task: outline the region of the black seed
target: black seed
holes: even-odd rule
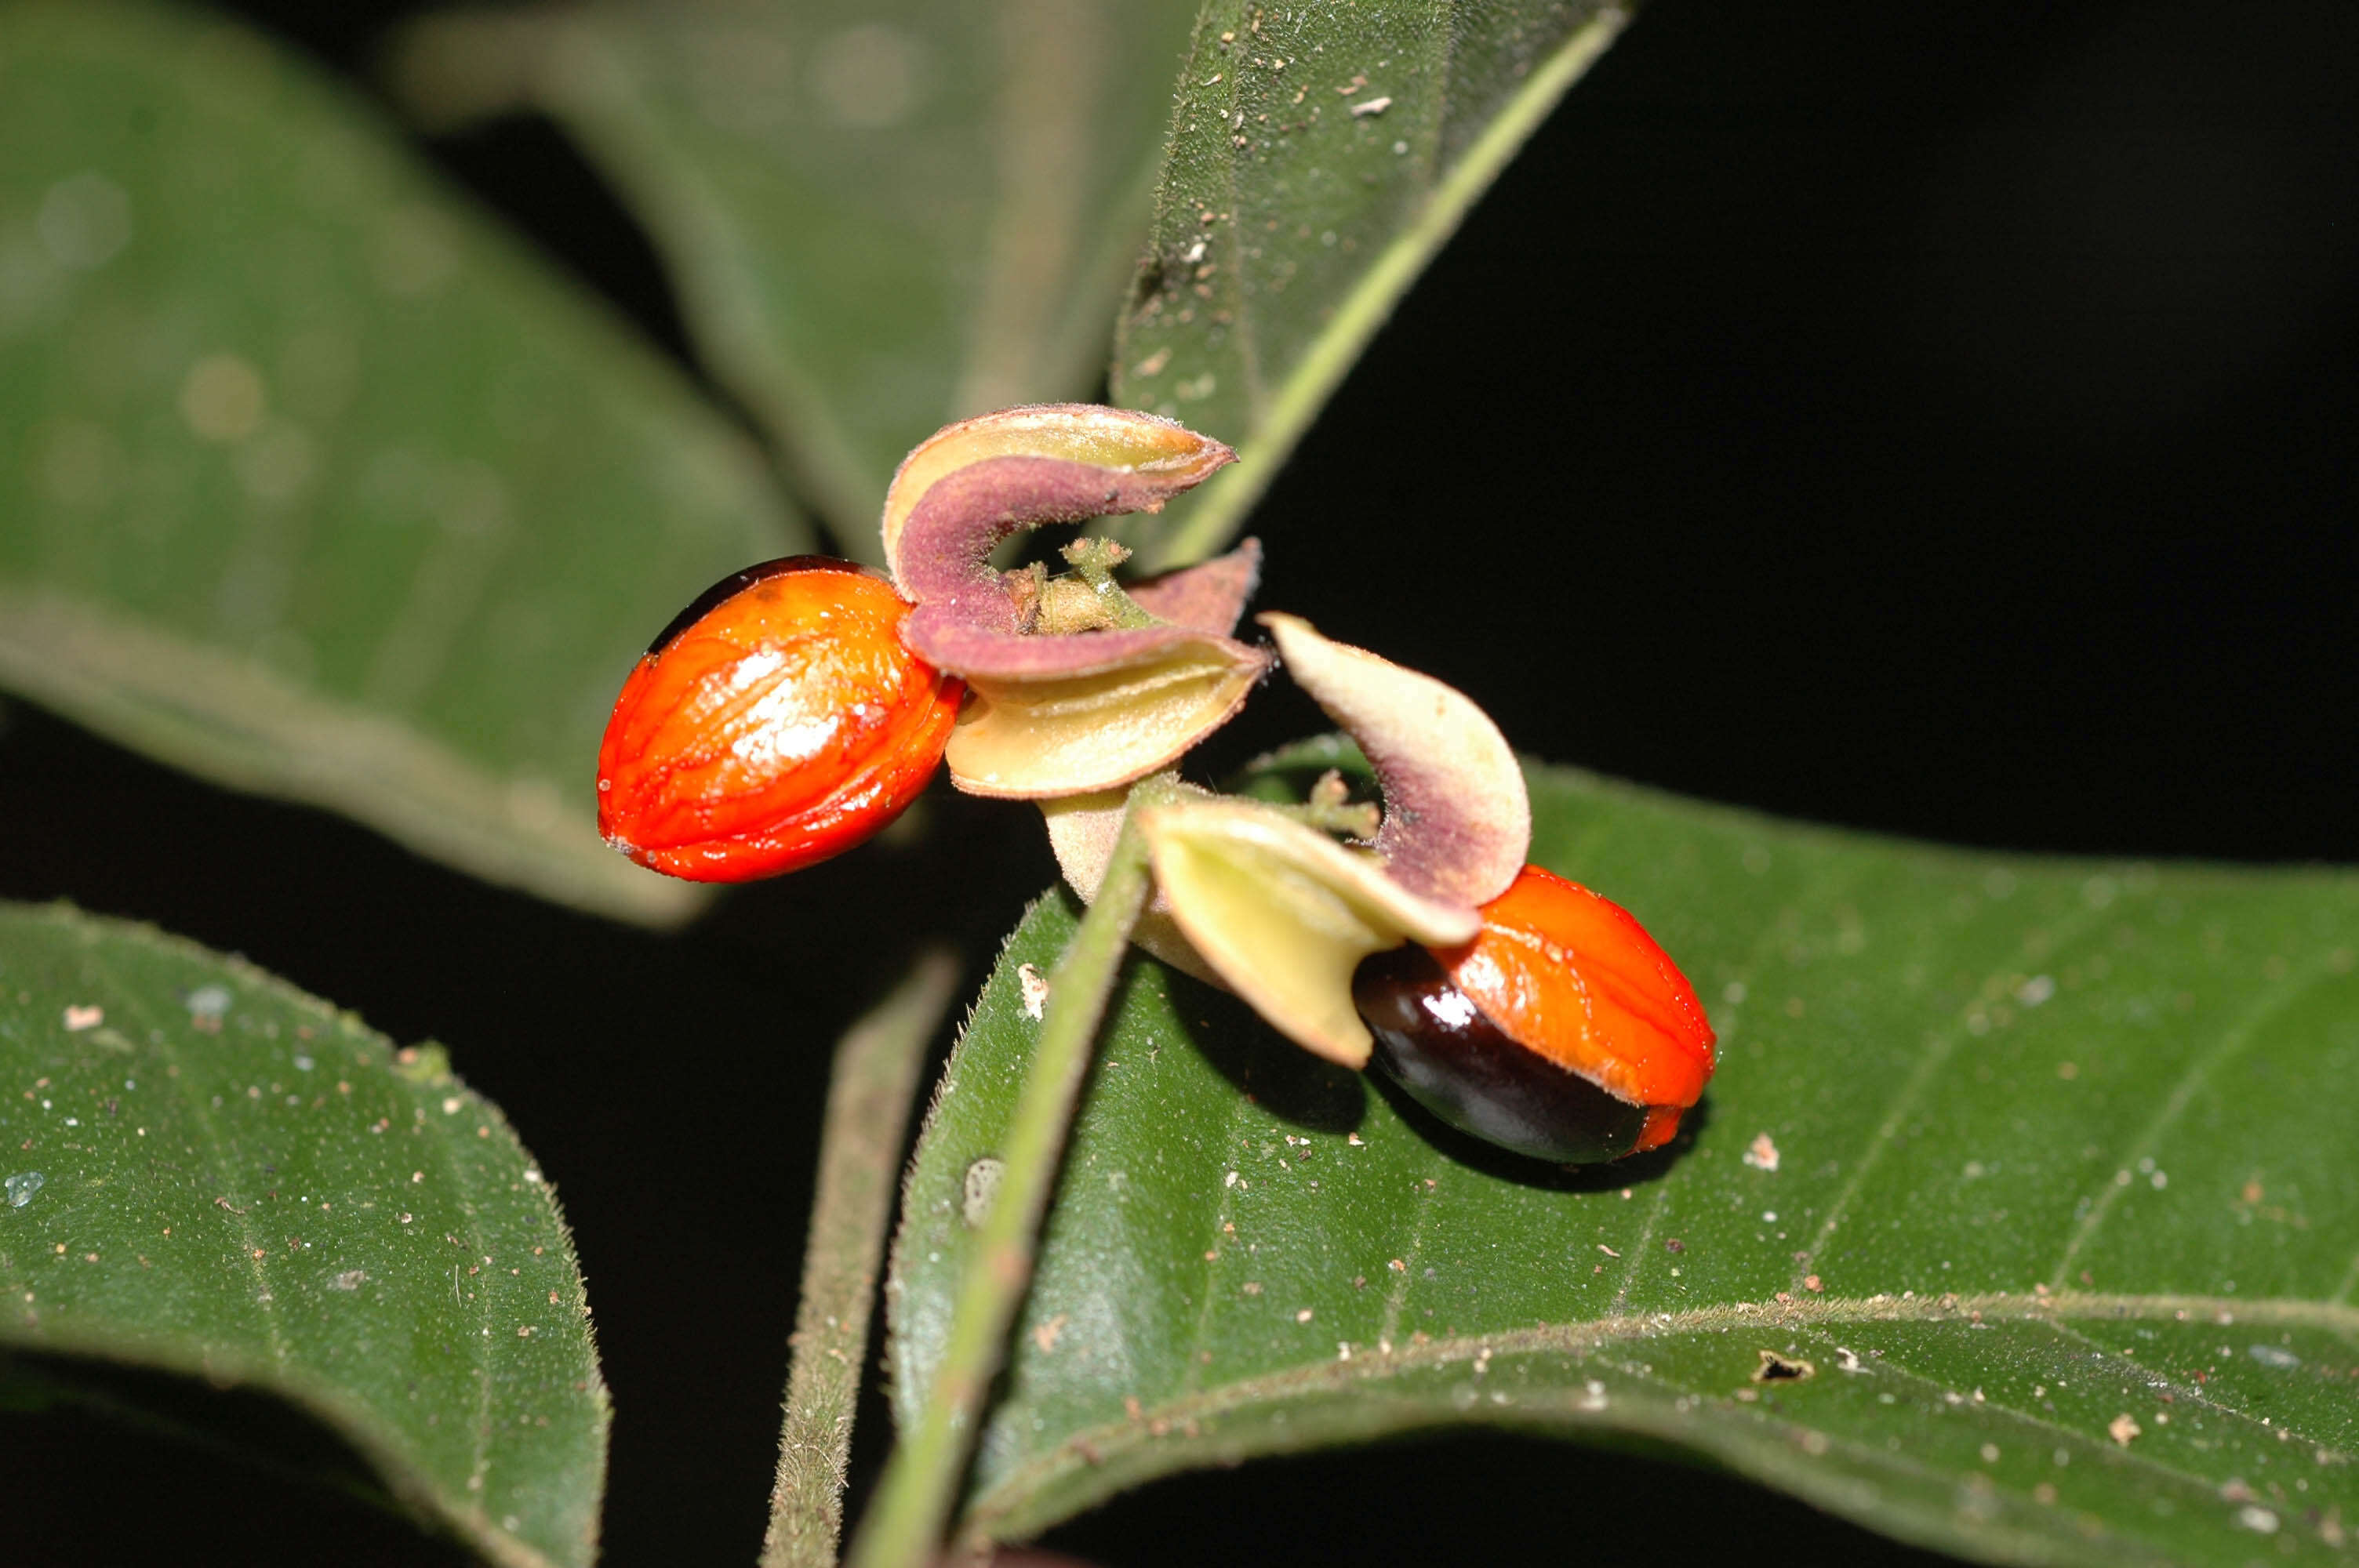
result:
[[[1631,1152],[1644,1130],[1648,1108],[1628,1103],[1511,1039],[1457,987],[1430,952],[1414,943],[1365,959],[1354,973],[1354,1004],[1375,1038],[1372,1062],[1436,1116],[1477,1138],[1536,1158],[1571,1163],[1601,1163]]]

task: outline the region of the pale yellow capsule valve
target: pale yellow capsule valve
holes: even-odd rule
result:
[[[1373,1040],[1352,1003],[1352,977],[1361,959],[1408,941],[1443,946],[1470,941],[1481,927],[1473,907],[1419,896],[1390,877],[1378,856],[1344,846],[1276,807],[1227,798],[1159,807],[1140,814],[1139,824],[1173,922],[1216,975],[1278,1031],[1316,1054],[1355,1069],[1366,1064]]]

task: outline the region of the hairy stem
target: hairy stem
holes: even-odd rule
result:
[[[797,1319],[770,1518],[761,1558],[762,1568],[833,1568],[841,1533],[845,1468],[877,1274],[891,1210],[900,1152],[925,1050],[952,998],[961,968],[954,955],[942,948],[922,951],[893,991],[844,1034],[835,1051]]]
[[[1277,804],[1272,807],[1317,829],[1363,839],[1374,838],[1382,825],[1382,808],[1375,802],[1352,803],[1340,772],[1331,768],[1315,783],[1306,801],[1298,805]]]
[[[959,1287],[949,1340],[921,1415],[892,1454],[851,1549],[852,1568],[931,1568],[961,1489],[988,1388],[1003,1363],[1010,1327],[1029,1287],[1040,1224],[1053,1186],[1098,1028],[1151,881],[1144,844],[1134,823],[1137,810],[1177,796],[1169,775],[1156,775],[1132,786],[1125,819],[1096,896],[1051,975],[1045,1018],[1004,1147],[1001,1182]]]

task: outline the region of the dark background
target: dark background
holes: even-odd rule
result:
[[[1512,166],[1375,345],[1253,521],[1277,548],[1263,598],[1469,689],[1527,750],[1665,787],[1814,819],[2010,849],[2359,861],[2359,735],[2349,703],[2359,639],[2359,10],[2346,2],[1750,5],[1658,0]],[[923,932],[950,934],[981,961],[1053,867],[1021,815],[940,795],[930,848],[880,849],[731,897],[692,932],[655,937],[477,885],[336,819],[196,784],[19,705],[0,730],[0,893],[145,918],[260,962],[403,1040],[440,1037],[562,1180],[617,1403],[606,1560],[618,1564],[750,1562],[762,1525],[824,1063],[754,1057],[725,1098],[670,1079],[663,1064],[721,1041],[829,1039]],[[1658,1461],[1479,1437],[1283,1463],[1166,1483],[1075,1526],[1061,1539],[1116,1567],[1328,1557],[1410,1564],[1447,1553],[1522,1564],[1575,1557],[1933,1562],[1739,1484]],[[243,1562],[437,1563],[447,1551],[355,1505],[84,1421],[0,1418],[0,1558],[31,1563],[161,1560],[212,1538]],[[687,359],[658,264],[614,200],[556,132],[510,121],[426,151]],[[408,6],[257,0],[243,9],[365,83],[377,33]],[[1321,724],[1281,682],[1217,745],[1216,765]]]

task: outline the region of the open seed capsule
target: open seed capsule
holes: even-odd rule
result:
[[[909,608],[887,581],[849,562],[808,556],[774,560],[734,574],[701,597],[659,636],[625,681],[600,749],[599,825],[609,843],[650,869],[695,881],[738,881],[791,871],[852,849],[885,827],[917,797],[938,765],[958,711],[962,686],[907,650],[898,634]]]
[[[1676,1134],[1682,1111],[1696,1102],[1713,1068],[1713,1033],[1690,985],[1636,921],[1616,904],[1537,867],[1527,866],[1506,892],[1483,908],[1484,929],[1465,946],[1435,951],[1411,944],[1365,959],[1353,976],[1354,1004],[1375,1038],[1372,1061],[1436,1115],[1479,1138],[1538,1158],[1573,1163],[1598,1162],[1658,1147]]]

